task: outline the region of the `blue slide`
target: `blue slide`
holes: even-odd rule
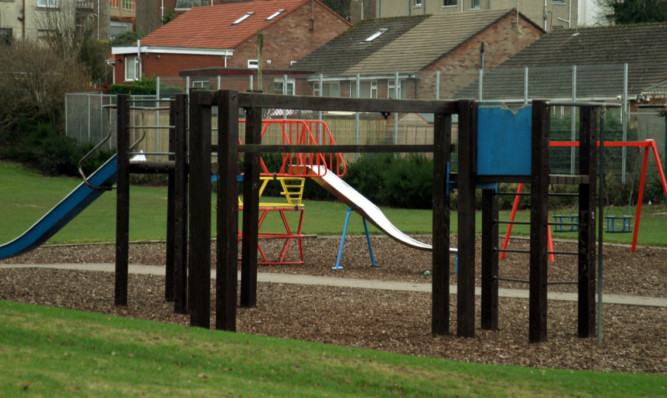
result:
[[[17,255],[33,249],[45,242],[82,211],[105,191],[93,189],[83,182],[24,233],[15,239],[0,246],[0,259]],[[117,174],[117,159],[114,155],[88,178],[89,183],[94,186],[103,187],[110,187],[116,182]]]

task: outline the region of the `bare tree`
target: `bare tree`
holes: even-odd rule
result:
[[[82,91],[89,87],[90,77],[85,68],[76,58],[64,57],[52,49],[48,48],[37,42],[26,40],[15,40],[12,44],[4,47],[0,53],[0,90],[3,94],[0,98],[0,129],[10,129],[22,120],[33,121],[42,121],[52,124],[57,130],[62,131],[65,93],[70,92]]]

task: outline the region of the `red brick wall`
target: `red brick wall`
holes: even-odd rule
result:
[[[291,61],[300,59],[325,43],[349,29],[350,25],[343,19],[318,2],[308,2],[303,6],[286,16],[269,27],[264,31],[263,50],[263,65],[265,69],[285,69],[290,66]],[[213,67],[225,67],[225,59],[221,56],[181,55],[165,54],[159,55],[152,54],[142,56],[142,67],[144,76],[178,76],[180,70]],[[247,59],[257,59],[257,39],[256,35],[234,48],[234,55],[227,60],[227,68],[247,68]],[[116,83],[123,83],[125,78],[124,65],[117,61],[125,56],[116,56]]]

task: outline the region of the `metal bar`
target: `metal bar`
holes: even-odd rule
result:
[[[175,127],[173,126],[168,126],[150,125],[144,125],[140,126],[130,126],[129,129],[169,129]]]

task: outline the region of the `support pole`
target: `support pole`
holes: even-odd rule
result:
[[[481,325],[482,329],[493,330],[498,330],[498,262],[499,258],[498,249],[498,197],[492,189],[483,189],[482,194],[482,275],[481,300]]]
[[[449,310],[450,299],[449,284],[449,267],[450,227],[450,199],[448,193],[449,169],[451,146],[451,115],[437,112],[434,116],[433,189],[432,266],[432,333],[439,335],[449,334],[450,317]]]
[[[240,306],[245,307],[255,307],[257,292],[257,260],[259,211],[260,170],[259,160],[260,156],[258,152],[244,154],[243,202],[243,224],[241,274],[241,289]],[[245,141],[246,145],[260,144],[261,140],[262,120],[262,108],[246,108]]]
[[[219,106],[218,135],[218,154],[219,164],[218,173],[217,250],[216,311],[216,329],[236,331],[236,312],[238,253],[238,190],[236,178],[238,171],[238,93],[234,91],[220,91],[218,95]]]
[[[176,313],[186,314],[188,309],[187,294],[188,279],[187,275],[188,209],[187,192],[188,188],[187,141],[187,97],[184,93],[175,96],[174,109],[174,158],[175,165],[174,174],[174,192],[173,196],[174,204],[173,231],[174,229],[172,251],[173,265],[174,309]]]
[[[475,199],[476,159],[477,105],[471,101],[459,101],[459,147],[458,170],[458,232],[459,236],[458,240],[459,270],[457,282],[457,335],[463,337],[474,337],[475,333]]]
[[[127,306],[128,284],[129,240],[129,159],[130,95],[118,95],[117,114],[117,161],[118,167],[117,188],[116,192],[117,196],[116,217],[116,253],[115,276],[115,306]]]
[[[529,297],[529,342],[539,342],[547,340],[547,262],[548,194],[549,172],[549,141],[550,115],[545,101],[533,101],[532,122],[531,198],[530,233],[530,274]]]
[[[190,313],[191,325],[206,328],[210,328],[210,313],[211,229],[211,137],[212,93],[208,91],[193,91],[190,96],[190,135],[189,139],[190,159],[190,175],[189,196],[191,203],[189,214],[190,245],[189,256],[189,275]]]
[[[579,175],[588,175],[588,183],[579,184],[579,221],[580,225],[578,238],[578,336],[583,338],[595,335],[595,219],[594,215],[595,209],[595,193],[597,174],[597,127],[598,109],[584,105],[580,110],[580,118]]]

